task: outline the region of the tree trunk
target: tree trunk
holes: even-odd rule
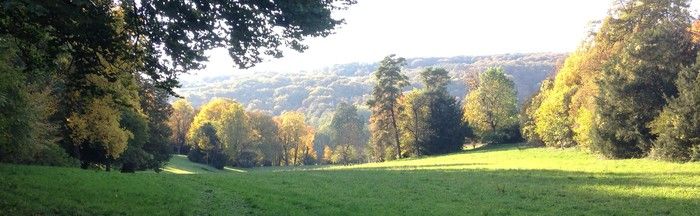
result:
[[[178,154],[182,155],[180,154],[182,154],[182,149],[184,145],[184,138],[183,140],[181,136],[179,136],[178,139],[179,145],[178,150]]]
[[[395,138],[397,151],[397,158],[400,159],[402,158],[401,153],[400,140],[399,133],[396,121],[394,106],[392,105],[390,110],[391,116],[392,124],[394,131]]]
[[[289,166],[289,153],[288,144],[289,144],[286,140],[285,143],[283,147],[283,156],[282,154],[283,158],[284,156],[285,166]]]
[[[419,130],[419,122],[418,109],[415,108],[415,106],[413,110],[414,116],[414,134],[413,132],[414,138],[414,154],[418,154]]]
[[[297,164],[298,152],[299,148],[298,144],[297,144],[294,149],[294,153],[293,164],[294,165],[296,166]]]

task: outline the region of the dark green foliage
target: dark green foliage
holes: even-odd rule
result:
[[[151,156],[143,150],[144,145],[149,141],[149,129],[147,120],[145,116],[132,110],[123,110],[121,118],[120,125],[130,131],[132,135],[128,142],[127,148],[117,161],[117,162],[121,164],[121,172],[133,172],[136,170],[144,170]]]
[[[10,37],[0,37],[0,162],[5,162],[29,164],[73,166],[76,164],[57,143],[58,129],[52,118],[56,111],[55,99],[50,90],[51,86],[45,86],[46,74],[40,67],[23,62],[20,55],[36,55],[35,50],[31,50],[31,46],[20,48],[17,40]]]
[[[666,97],[676,96],[678,91],[674,83],[679,72],[683,67],[692,64],[695,58],[696,45],[692,43],[688,29],[692,18],[688,11],[688,0],[655,0],[639,4],[635,1],[625,2],[611,19],[601,30],[602,43],[617,44],[618,50],[613,51],[609,61],[603,66],[602,77],[599,82],[600,90],[596,103],[597,125],[593,130],[593,148],[609,158],[624,158],[639,157],[647,155],[655,138],[648,126],[666,104]]]
[[[28,157],[28,147],[30,140],[31,127],[29,123],[31,115],[28,104],[28,96],[25,88],[23,88],[24,84],[24,78],[20,70],[15,64],[17,58],[15,49],[10,45],[3,42],[0,52],[0,83],[0,161],[5,162],[20,162]]]
[[[257,158],[258,156],[256,152],[254,151],[248,150],[244,150],[239,153],[239,154],[236,159],[236,166],[246,168],[250,168],[255,166],[257,162]]]
[[[153,169],[157,171],[169,161],[172,155],[173,150],[170,146],[170,138],[172,134],[172,131],[168,125],[168,119],[172,112],[172,108],[168,100],[168,93],[162,89],[156,88],[154,84],[145,80],[141,80],[140,85],[141,87],[139,92],[141,100],[140,104],[143,111],[148,117],[148,140],[142,148],[146,152],[151,155],[150,159],[144,168],[149,169]]]
[[[188,160],[189,160],[196,163],[201,163],[205,164],[207,163],[205,159],[205,153],[200,149],[195,147],[195,148],[190,149],[187,156]]]
[[[460,151],[465,141],[465,137],[471,137],[472,135],[471,129],[462,124],[462,112],[459,105],[455,99],[446,95],[438,95],[430,101],[430,111],[428,117],[428,124],[431,129],[431,133],[429,133],[425,142],[423,142],[425,152],[422,153],[428,155],[435,154],[440,154]]]
[[[447,91],[447,86],[450,82],[450,78],[446,70],[437,68],[428,68],[421,72],[421,79],[425,87],[424,93],[427,100],[428,112],[426,120],[428,131],[424,140],[417,143],[419,152],[416,153],[420,155],[442,154],[461,150],[467,135],[471,135],[471,131],[463,124],[462,119],[463,113],[458,103],[455,98],[450,96]]]
[[[652,122],[651,127],[653,133],[658,136],[654,143],[652,150],[652,156],[658,157],[665,160],[685,162],[688,161],[696,161],[700,160],[700,61],[696,61],[695,65],[682,71],[681,72],[676,83],[679,93],[677,97],[669,99],[668,105],[663,110],[659,116]]]

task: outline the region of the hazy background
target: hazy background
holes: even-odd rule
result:
[[[360,0],[348,10],[334,15],[347,19],[345,23],[336,33],[325,38],[311,38],[306,41],[310,48],[303,53],[288,51],[282,59],[269,59],[255,67],[245,71],[234,69],[225,49],[214,50],[209,53],[211,57],[207,69],[194,73],[197,75],[216,76],[233,72],[240,73],[249,73],[253,71],[273,71],[284,72],[316,69],[335,64],[355,62],[376,62],[391,52],[404,57],[442,57],[462,55],[485,55],[509,53],[550,52],[568,52],[574,50],[589,29],[589,23],[605,16],[611,4],[611,0],[528,0],[487,0],[469,1],[447,0],[417,1],[409,0]]]

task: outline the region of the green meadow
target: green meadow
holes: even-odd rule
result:
[[[0,215],[49,215],[58,214],[81,215],[376,215],[592,215],[696,215],[700,210],[700,163],[670,163],[646,159],[604,160],[573,149],[525,148],[518,145],[504,145],[497,147],[484,147],[448,155],[348,166],[310,166],[283,168],[224,169],[220,171],[207,166],[192,163],[182,156],[175,156],[162,173],[145,172],[130,174],[67,168],[0,164]]]

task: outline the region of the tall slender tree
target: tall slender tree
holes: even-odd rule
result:
[[[374,73],[375,85],[371,94],[371,98],[368,102],[372,112],[371,117],[371,127],[372,141],[371,139],[373,159],[377,161],[384,161],[387,147],[392,146],[395,151],[394,158],[401,158],[402,154],[400,138],[400,134],[397,121],[398,115],[402,109],[397,100],[403,95],[403,87],[408,86],[408,78],[401,72],[401,68],[405,63],[405,59],[390,54],[381,61],[378,69]]]

